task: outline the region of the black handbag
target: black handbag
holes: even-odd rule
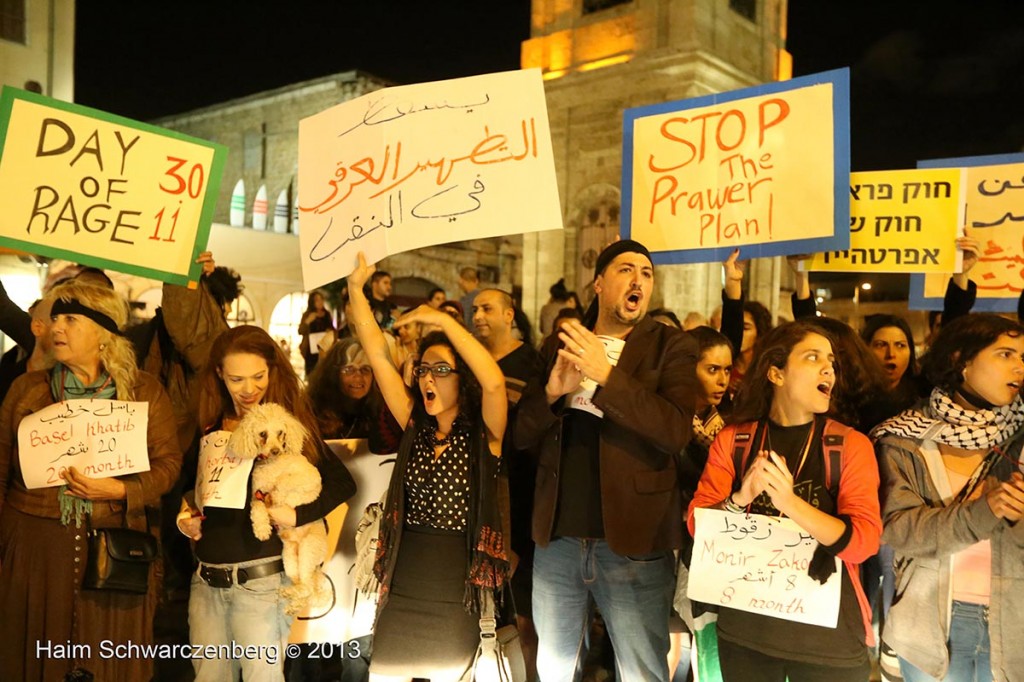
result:
[[[87,536],[88,554],[82,585],[83,589],[127,592],[141,594],[147,593],[150,564],[158,557],[158,547],[156,538],[148,532],[127,527],[92,528],[87,516]],[[133,515],[130,509],[126,517],[126,526]],[[144,512],[133,516],[146,518]]]

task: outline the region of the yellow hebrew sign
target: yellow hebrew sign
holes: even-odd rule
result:
[[[876,272],[899,273],[932,272],[949,273],[961,270],[962,253],[955,248],[955,239],[960,236],[963,219],[961,172],[957,169],[907,170],[851,173],[850,250],[816,253],[807,268],[813,271],[842,272]]]

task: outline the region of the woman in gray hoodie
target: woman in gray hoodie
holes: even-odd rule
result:
[[[1024,522],[1024,483],[1019,460],[1024,409],[1019,390],[1024,379],[1024,326],[991,313],[964,316],[944,327],[923,362],[923,370],[935,387],[928,399],[878,426],[874,432],[882,468],[884,539],[895,551],[896,593],[882,637],[899,656],[901,670],[907,682],[922,680],[1024,680],[1024,649],[1018,642],[1024,627]]]

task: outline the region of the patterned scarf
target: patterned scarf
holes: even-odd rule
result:
[[[452,431],[463,430],[470,434],[470,477],[471,485],[467,531],[468,564],[466,570],[464,605],[469,613],[480,613],[483,591],[490,591],[497,603],[501,603],[501,595],[510,570],[508,541],[503,530],[506,526],[502,515],[509,515],[506,474],[501,472],[502,458],[491,456],[481,425],[473,426],[460,414],[453,424]],[[386,603],[400,545],[405,503],[405,477],[417,433],[423,429],[436,431],[436,420],[417,407],[417,414],[403,435],[385,502],[373,570],[380,584],[377,614]]]
[[[1024,401],[1019,394],[1009,405],[987,409],[969,410],[958,405],[942,389],[934,388],[927,403],[907,410],[877,426],[870,435],[876,439],[888,434],[918,440],[932,440],[957,448],[971,450],[987,450],[1002,444],[1015,434],[1024,422]]]
[[[91,385],[87,386],[62,364],[58,362],[51,371],[51,393],[56,401],[90,398],[111,399],[116,398],[116,387],[105,370]],[[92,501],[67,495],[68,485],[61,485],[58,496],[61,512],[61,522],[65,526],[74,521],[77,528],[81,528],[85,515],[92,513]]]
[[[705,449],[709,449],[716,436],[724,427],[724,421],[717,409],[712,408],[706,419],[702,419],[699,415],[695,414],[693,418],[693,431],[694,437],[701,446]]]

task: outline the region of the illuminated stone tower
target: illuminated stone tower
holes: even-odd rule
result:
[[[532,0],[531,38],[522,45],[522,67],[543,69],[565,231],[525,234],[523,248],[524,308],[533,313],[548,299],[548,287],[564,273],[567,285],[587,297],[597,252],[619,232],[622,114],[626,108],[711,94],[789,77],[791,61],[785,49],[786,0]],[[720,303],[720,265],[660,266],[656,299],[682,315],[691,309],[707,313]],[[776,308],[781,273],[779,259],[766,259],[748,268],[747,283],[750,295]]]

